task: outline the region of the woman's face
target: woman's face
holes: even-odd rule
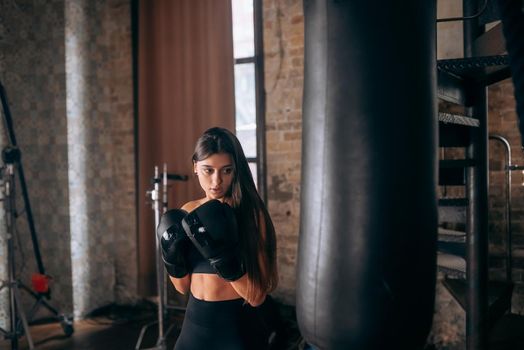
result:
[[[234,174],[234,166],[230,155],[226,153],[216,153],[203,160],[194,163],[194,171],[198,178],[200,185],[205,192],[207,199],[222,199],[228,192],[231,186]]]

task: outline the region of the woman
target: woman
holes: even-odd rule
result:
[[[175,350],[208,349],[267,349],[268,326],[261,315],[266,313],[270,301],[267,294],[274,290],[278,282],[276,259],[276,239],[273,224],[266,208],[257,192],[245,155],[237,138],[229,130],[214,127],[204,132],[197,142],[193,156],[193,169],[205,194],[203,198],[188,202],[181,209],[167,212],[162,218],[158,231],[164,235],[161,240],[164,260],[171,280],[177,291],[183,294],[190,293],[182,330],[175,346]],[[221,234],[239,233],[225,239],[233,242],[225,249],[219,249],[222,255],[226,255],[228,272],[224,271],[216,259],[211,259],[208,253],[191,232],[188,221],[194,223],[193,216],[208,215],[204,208],[213,204],[219,207],[218,200],[226,213],[229,209],[234,213],[232,220],[220,217],[217,224],[197,223],[207,227],[195,231],[197,235],[202,231],[212,236],[214,230]],[[223,229],[228,225],[234,225],[235,229]],[[235,273],[229,273],[233,264]],[[174,234],[166,236],[166,230]],[[171,225],[177,229],[166,229]]]

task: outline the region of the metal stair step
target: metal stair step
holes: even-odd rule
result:
[[[470,167],[475,165],[475,161],[471,159],[459,159],[455,160],[439,160],[439,185],[444,186],[464,186],[466,183],[466,175],[465,168]]]
[[[469,201],[468,198],[453,197],[450,197],[446,198],[440,198],[438,199],[438,203],[439,207],[464,207],[469,205]]]
[[[466,183],[466,177],[464,169],[450,168],[439,168],[439,186],[464,186]]]
[[[439,166],[440,168],[453,169],[461,168],[470,167],[475,165],[475,160],[471,159],[444,159],[439,161]]]
[[[509,65],[509,56],[505,54],[504,55],[482,56],[465,58],[438,60],[437,66],[439,70],[444,71],[459,78],[476,82],[487,86],[507,78],[511,76]]]
[[[480,123],[478,119],[462,115],[444,112],[439,111],[438,114],[438,121],[444,124],[452,124],[464,126],[475,127],[479,127]]]
[[[471,136],[470,134],[471,128],[477,128],[479,125],[479,120],[477,119],[461,115],[443,112],[438,112],[439,128],[439,147],[465,147],[470,144]]]
[[[466,260],[460,256],[444,253],[437,252],[437,267],[439,271],[447,275],[447,276],[451,276],[457,278],[466,279]]]
[[[438,240],[442,242],[459,242],[464,243],[466,240],[466,232],[460,231],[441,228],[439,226],[438,231]]]
[[[492,325],[506,313],[511,308],[511,300],[513,289],[513,283],[502,281],[488,281],[488,286],[489,324]],[[466,310],[467,296],[467,291],[468,287],[466,279],[445,278],[443,281],[444,286],[449,290],[452,295],[458,302],[464,310]]]
[[[464,242],[450,241],[444,241],[439,239],[437,242],[437,250],[442,253],[461,257],[465,259],[466,255],[466,243]]]

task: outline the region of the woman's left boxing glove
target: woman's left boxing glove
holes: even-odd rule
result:
[[[244,266],[238,252],[239,237],[237,223],[235,214],[233,210],[229,205],[216,200],[210,200],[186,215],[181,222],[188,237],[197,249],[209,262],[219,276],[229,281],[235,281],[245,274]]]

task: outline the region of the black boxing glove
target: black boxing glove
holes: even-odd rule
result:
[[[245,272],[244,267],[238,253],[238,230],[236,218],[233,210],[229,205],[216,200],[210,200],[194,210],[182,219],[182,225],[187,235],[191,241],[204,258],[206,258],[219,276],[229,281],[234,281],[240,278]]]
[[[160,222],[157,228],[157,234],[159,238],[162,254],[162,258],[164,262],[166,270],[170,276],[178,278],[186,276],[189,271],[189,266],[186,255],[187,249],[190,242],[181,225],[182,220],[187,214],[187,212],[181,209],[172,209],[165,212],[160,219]]]

